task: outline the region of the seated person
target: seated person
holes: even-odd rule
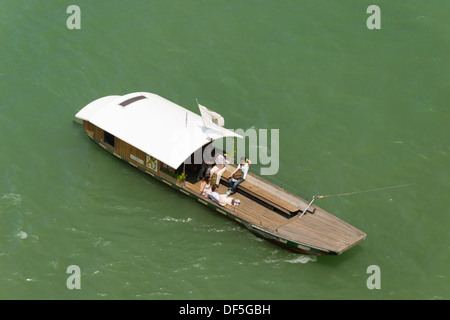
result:
[[[210,175],[210,171],[212,167],[212,163],[207,162],[209,161],[202,160],[202,164],[198,173],[197,177],[197,181],[200,181],[205,176]]]
[[[200,194],[205,197],[206,197],[208,192],[209,192],[211,188],[210,185],[211,177],[208,173],[203,179],[200,186]]]
[[[222,206],[224,206],[228,204],[237,206],[241,202],[237,199],[235,199],[224,194],[219,194],[218,191],[218,185],[213,185],[212,189],[207,193],[208,197],[213,201],[218,204]]]
[[[210,174],[217,174],[217,182],[219,185],[222,174],[225,172],[226,168],[226,153],[222,153],[219,152],[215,153],[215,165],[210,170]]]
[[[240,183],[241,183],[246,180],[245,179],[249,170],[250,164],[251,166],[251,161],[245,157],[241,157],[240,162],[240,163],[237,168],[233,171],[229,179],[229,189],[226,194],[229,195],[235,193],[236,189]]]
[[[197,176],[197,181],[199,181],[204,178],[205,175],[209,175],[210,171],[214,164],[214,159],[215,151],[213,146],[211,142],[209,144],[203,147],[202,148],[202,163]],[[195,157],[194,160],[195,162]]]

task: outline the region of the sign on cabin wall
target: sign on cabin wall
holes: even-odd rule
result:
[[[143,165],[144,163],[144,161],[136,156],[132,154],[130,154],[130,158],[139,163]]]
[[[158,172],[158,160],[154,158],[147,154],[146,157],[146,167],[150,169],[155,172]]]

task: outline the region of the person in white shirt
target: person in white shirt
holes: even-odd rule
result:
[[[244,157],[241,157],[240,162],[240,163],[236,169],[234,170],[230,176],[229,181],[229,189],[226,194],[229,195],[235,193],[236,189],[241,182],[245,181],[249,168],[251,164],[250,160]]]
[[[221,175],[225,172],[226,168],[226,163],[225,156],[226,158],[226,153],[223,153],[223,155],[219,152],[217,152],[215,156],[215,165],[212,169],[211,167],[210,173],[211,177],[215,172],[216,176],[216,184],[220,184]]]
[[[219,194],[218,191],[218,185],[214,185],[211,190],[209,190],[207,194],[209,199],[210,199],[218,204],[222,206],[229,205],[235,205],[235,206],[239,205],[240,201],[237,199],[235,199],[224,194]]]

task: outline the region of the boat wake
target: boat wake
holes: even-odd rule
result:
[[[16,236],[23,240],[28,238],[28,234],[26,232],[22,231],[20,231]]]
[[[193,220],[191,218],[183,219],[179,219],[167,216],[167,217],[162,218],[163,221],[179,222],[183,223],[187,223]]]
[[[39,237],[35,235],[29,235],[24,231],[19,231],[15,236],[22,240],[24,240],[30,237],[31,238],[36,239],[34,240],[39,240]]]
[[[309,262],[316,262],[317,260],[317,256],[307,255],[299,255],[299,256],[293,259],[287,260],[284,261],[286,262],[295,264],[298,263],[305,264]]]
[[[14,206],[20,204],[22,201],[22,196],[19,194],[11,193],[9,193],[2,196],[0,199],[5,201],[7,206]]]
[[[306,264],[310,262],[316,262],[317,260],[317,256],[310,255],[306,255],[296,254],[296,257],[292,259],[266,259],[265,262],[270,263],[275,263],[279,264],[282,263],[301,264]]]

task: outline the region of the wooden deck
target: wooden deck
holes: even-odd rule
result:
[[[307,208],[308,202],[264,180],[249,173],[246,180],[240,184],[236,193],[231,196],[241,201],[238,207],[228,205],[224,207],[232,212],[237,217],[275,236],[321,250],[337,253],[341,253],[360,242],[366,237],[365,233],[316,206],[312,206],[302,217],[301,213]],[[227,184],[223,184],[227,179],[233,167],[228,166],[222,177],[222,183],[219,187],[219,193],[224,194],[227,190]],[[199,196],[201,182],[193,183],[186,182],[185,188]]]

